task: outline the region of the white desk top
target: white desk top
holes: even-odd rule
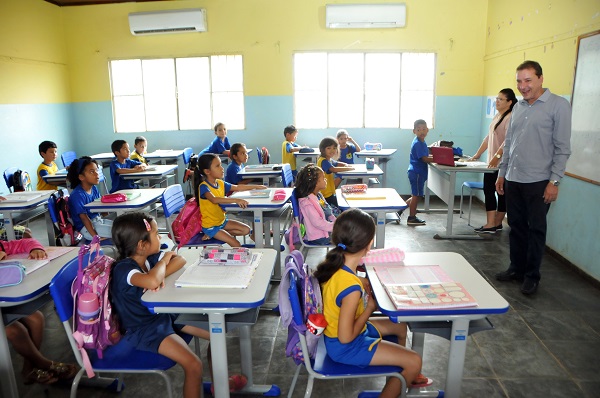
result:
[[[23,201],[16,201],[12,202],[6,201],[0,201],[0,211],[14,211],[25,210],[36,207],[43,203],[46,203],[52,193],[57,192],[54,190],[45,190],[41,191],[28,191],[4,194],[2,196],[8,199],[12,196],[23,197],[30,196],[35,198],[31,200]]]
[[[407,205],[394,188],[368,188],[367,191],[368,195],[378,197],[375,199],[346,199],[340,188],[335,191],[340,209],[345,210],[352,208],[360,208],[367,212],[375,210],[381,210],[398,211],[407,208]]]
[[[354,164],[350,165],[355,169],[354,170],[335,173],[341,176],[349,177],[358,176],[379,176],[384,174],[382,170],[379,165],[375,164],[373,170],[367,170],[365,164]]]
[[[508,312],[509,306],[506,300],[472,267],[461,254],[450,252],[411,252],[406,254],[404,265],[439,265],[454,281],[462,284],[478,303],[477,307],[439,309],[425,309],[421,308],[408,310],[397,310],[392,303],[380,282],[372,266],[367,266],[367,273],[381,312],[389,316],[397,318],[401,321],[412,320],[421,320],[425,317],[429,320],[446,320],[454,316],[468,317],[472,319],[482,318],[488,315]]]
[[[279,166],[279,170],[271,169],[264,169],[256,170],[250,167],[245,167],[237,174],[243,176],[278,176],[282,174],[281,168],[281,164],[272,164],[264,166]]]
[[[177,288],[174,284],[178,277],[183,273],[185,268],[196,261],[201,252],[201,248],[184,249],[179,252],[187,261],[186,266],[180,270],[166,278],[165,287],[157,292],[147,291],[142,297],[142,301],[152,312],[199,313],[201,308],[217,309],[221,312],[232,313],[240,312],[250,308],[255,308],[263,304],[275,262],[275,256],[279,254],[274,249],[252,249],[253,252],[262,252],[263,255],[249,287],[245,289],[233,288]]]
[[[292,154],[296,157],[317,157],[317,159],[320,155],[320,150],[317,146],[316,148],[311,148],[315,151],[313,152],[307,153],[295,152]]]
[[[101,153],[89,156],[93,159],[97,160],[101,160],[106,161],[114,159],[115,157],[114,153],[110,152],[104,152],[106,153]]]
[[[120,211],[126,209],[141,209],[158,200],[164,192],[165,188],[142,188],[140,189],[134,189],[120,190],[114,193],[121,193],[125,194],[130,193],[140,193],[140,196],[128,201],[117,203],[103,203],[98,199],[85,205],[85,207],[94,212],[111,212]]]
[[[294,188],[269,188],[271,191],[271,197],[267,198],[245,197],[240,198],[248,201],[248,207],[245,209],[241,209],[236,203],[230,204],[221,204],[222,207],[228,210],[245,211],[252,211],[258,209],[272,210],[283,207],[290,198]],[[276,190],[284,190],[286,194],[285,198],[281,200],[277,201],[272,201],[273,192]],[[236,198],[236,195],[242,196],[248,192],[246,191],[242,192],[236,192],[232,194],[231,198]]]
[[[174,164],[170,165],[155,165],[147,166],[153,170],[146,170],[138,172],[133,173],[121,174],[120,177],[126,180],[145,178],[151,178],[163,176],[176,169],[178,166]]]
[[[383,149],[379,151],[369,150],[362,150],[359,152],[355,152],[354,155],[358,157],[387,157],[391,156],[397,152],[397,149],[394,149],[391,148],[387,149]]]
[[[172,158],[176,158],[182,156],[183,156],[184,149],[175,149],[177,150],[172,149],[164,150],[160,149],[152,152],[146,153],[144,156],[145,159],[153,159]]]
[[[472,161],[468,162],[461,162],[466,166],[461,166],[455,167],[442,165],[435,163],[429,163],[428,165],[432,167],[436,168],[442,171],[455,172],[485,172],[483,173],[490,172],[488,173],[494,172],[498,170],[498,168],[487,168],[488,164],[486,162],[476,161]]]

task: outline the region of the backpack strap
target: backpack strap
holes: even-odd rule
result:
[[[96,376],[94,372],[87,352],[84,347],[84,343],[83,336],[81,333],[77,331],[73,333],[73,337],[77,345],[78,350],[79,350],[82,357],[82,361],[87,375],[90,379]]]

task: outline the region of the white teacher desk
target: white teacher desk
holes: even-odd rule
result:
[[[0,201],[0,212],[3,216],[4,224],[7,236],[7,240],[15,240],[14,227],[14,217],[18,215],[23,215],[30,214],[28,218],[32,217],[32,214],[38,215],[37,211],[44,212],[46,221],[48,241],[51,246],[55,245],[54,236],[54,231],[50,217],[47,208],[47,203],[50,196],[56,190],[46,190],[42,191],[26,191],[2,195],[8,199],[12,195],[21,196],[30,196],[36,198],[26,201],[16,202]]]
[[[483,239],[482,237],[474,233],[467,235],[463,234],[459,235],[453,235],[452,230],[453,224],[454,202],[456,186],[456,177],[457,173],[491,173],[497,171],[497,168],[488,168],[486,162],[463,162],[467,166],[459,167],[453,167],[441,165],[434,163],[428,163],[428,179],[426,182],[424,211],[429,211],[429,204],[430,190],[448,205],[446,228],[446,234],[435,234],[434,239]]]
[[[386,213],[395,213],[406,209],[407,205],[394,188],[368,188],[367,195],[377,198],[373,199],[356,199],[356,195],[350,195],[348,200],[342,193],[340,189],[335,190],[339,206],[341,210],[346,210],[350,208],[358,208],[370,214],[376,213],[376,231],[375,248],[379,249],[385,247],[385,237]]]
[[[210,344],[212,356],[213,383],[216,397],[220,398],[229,397],[228,368],[227,355],[225,315],[238,313],[261,306],[265,300],[277,252],[272,249],[252,249],[253,252],[259,251],[264,254],[247,289],[227,288],[178,288],[173,284],[185,269],[180,270],[166,278],[165,287],[157,292],[147,291],[142,297],[142,302],[152,313],[170,313],[207,314],[209,320]],[[240,393],[250,393],[263,394],[278,386],[266,385],[255,385],[253,379],[250,332],[250,326],[241,326],[240,331],[241,363],[241,373],[247,376],[248,382],[246,386]],[[187,266],[194,263],[199,257],[202,249],[195,248],[179,252],[187,261]]]
[[[397,310],[392,303],[380,282],[372,266],[367,266],[367,273],[381,312],[389,317],[395,322],[426,321],[447,321],[452,322],[452,326],[445,392],[447,398],[459,398],[469,331],[469,324],[471,320],[483,319],[489,315],[506,313],[510,307],[507,302],[460,254],[449,252],[438,252],[436,253],[407,253],[403,265],[421,265],[425,266],[438,265],[446,272],[453,281],[461,283],[477,302],[478,307],[438,309],[426,309],[420,308],[408,310]],[[413,349],[422,355],[423,350],[424,335],[416,332],[413,337]]]
[[[163,188],[149,188],[147,189],[136,189],[120,190],[114,193],[133,194],[139,193],[141,195],[133,199],[118,203],[102,203],[100,198],[84,206],[92,212],[104,213],[107,212],[112,212],[118,215],[131,211],[140,211],[149,206],[159,201],[165,189]]]
[[[387,162],[389,162],[392,156],[396,153],[397,149],[383,149],[378,151],[368,150],[362,150],[359,152],[355,152],[354,155],[358,158],[373,158],[375,163],[380,165],[383,172],[382,182],[382,186],[386,187]]]
[[[4,322],[0,327],[0,375],[2,396],[6,398],[18,398],[18,390],[4,325],[22,317],[32,314],[52,299],[49,293],[49,283],[58,271],[69,261],[77,256],[78,250],[76,249],[52,260],[47,264],[27,275],[19,285],[4,288],[0,288],[0,318]]]

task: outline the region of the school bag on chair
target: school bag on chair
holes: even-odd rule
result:
[[[270,158],[268,149],[266,147],[262,147],[261,150],[261,156],[262,164],[269,164]]]
[[[115,344],[120,340],[121,336],[118,323],[109,300],[110,273],[115,259],[100,253],[100,237],[95,235],[90,245],[81,246],[78,254],[79,268],[71,290],[73,296],[75,309],[73,319],[73,336],[81,353],[88,377],[95,377],[86,349],[95,349],[99,358],[103,358],[103,352],[107,347]],[[88,264],[84,267],[84,256],[89,252]]]
[[[195,198],[191,198],[184,204],[176,218],[171,225],[173,231],[174,237],[169,237],[176,243],[178,243],[178,248],[180,248],[188,242],[194,236],[202,231],[201,222],[201,214]]]
[[[28,173],[19,169],[19,170],[15,171],[12,178],[13,180],[13,191],[16,192],[31,191],[32,189],[31,183],[31,179]]]
[[[77,246],[83,238],[82,234],[75,230],[70,213],[68,202],[69,197],[61,188],[58,191],[52,194],[56,215],[56,221],[53,223],[54,227],[56,242],[57,246]]]

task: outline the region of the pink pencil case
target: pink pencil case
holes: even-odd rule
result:
[[[118,203],[127,201],[127,197],[125,194],[119,193],[115,193],[111,194],[106,194],[101,197],[101,202],[104,203]]]
[[[286,194],[284,190],[282,189],[279,189],[275,190],[272,200],[273,201],[280,201],[285,199],[286,198]]]

